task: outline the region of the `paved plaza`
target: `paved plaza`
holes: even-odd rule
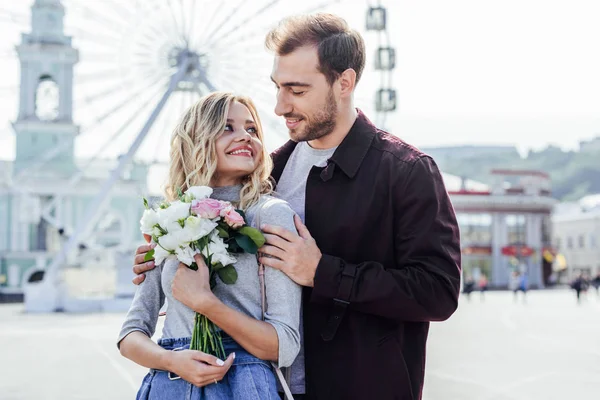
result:
[[[483,302],[476,292],[470,302],[463,298],[457,313],[448,322],[432,324],[428,349],[428,362],[424,400],[563,400],[600,398],[600,302],[593,292],[582,305],[577,305],[573,292],[556,290],[531,292],[526,304],[513,301],[512,294],[505,292],[488,292]],[[59,314],[33,315],[23,314],[23,305],[0,305],[0,400],[133,399],[145,370],[120,356],[114,342],[125,314]]]

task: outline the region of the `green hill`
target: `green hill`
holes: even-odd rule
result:
[[[525,158],[521,157],[515,147],[505,146],[470,146],[423,148],[422,150],[433,157],[444,172],[459,176],[473,179],[486,183],[491,183],[490,171],[495,168],[537,170],[549,173],[552,180],[552,188],[553,196],[560,200],[576,200],[588,194],[600,193],[600,137],[591,141],[581,143],[580,151],[564,151],[552,145],[541,151],[530,151]]]

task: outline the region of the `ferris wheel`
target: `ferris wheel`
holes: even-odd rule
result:
[[[320,11],[338,14],[363,34],[367,48],[367,64],[354,101],[381,128],[386,129],[390,114],[397,109],[397,95],[391,78],[396,65],[396,55],[388,33],[389,14],[384,1],[338,0],[305,0],[301,2],[286,0],[232,0],[218,1],[190,0],[108,0],[100,1],[66,0],[34,0],[19,2],[0,0],[0,24],[5,30],[0,50],[0,125],[0,146],[8,146],[12,132],[10,125],[17,113],[19,63],[15,49],[22,32],[27,32],[31,23],[30,10],[33,3],[61,3],[65,10],[64,30],[78,54],[73,80],[73,120],[79,127],[75,150],[77,157],[91,161],[109,158],[118,159],[118,164],[106,181],[96,201],[100,203],[133,159],[149,164],[151,168],[164,168],[168,161],[170,134],[181,114],[201,96],[215,90],[231,91],[251,96],[257,105],[267,137],[267,148],[273,150],[288,139],[284,121],[274,115],[275,89],[269,78],[273,56],[264,49],[264,36],[278,21],[288,15]],[[40,120],[52,121],[58,114],[54,102],[55,82],[40,76],[38,107]],[[13,178],[13,182],[22,181],[44,169],[45,164],[60,156],[66,148],[60,143],[54,143]],[[79,244],[78,236],[85,227],[80,227],[73,234],[62,253]],[[76,185],[84,175],[84,171],[70,178],[69,185]],[[42,216],[53,224],[49,204]]]

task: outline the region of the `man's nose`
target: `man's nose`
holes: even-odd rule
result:
[[[290,103],[288,102],[286,97],[282,91],[280,91],[277,95],[277,100],[276,105],[274,110],[276,115],[281,116],[282,116],[292,111],[292,107]]]

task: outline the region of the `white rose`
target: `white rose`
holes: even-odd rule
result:
[[[189,242],[186,240],[187,238],[183,230],[171,232],[158,238],[159,243],[163,248],[167,250],[174,251],[178,248],[182,246],[186,246]]]
[[[195,197],[193,198],[197,200],[198,200],[210,197],[210,196],[213,192],[213,189],[209,187],[205,186],[193,186],[188,189],[185,193],[185,195],[190,194]]]
[[[155,265],[159,265],[164,261],[171,258],[175,258],[175,255],[172,254],[160,246],[156,246],[154,250],[155,250],[154,257],[155,261]]]
[[[142,233],[152,235],[154,231],[154,226],[159,222],[158,215],[156,211],[152,209],[146,209],[144,212],[140,221],[140,229]]]
[[[194,216],[188,216],[185,221],[185,225],[183,229],[184,234],[186,237],[188,242],[196,241],[205,236],[206,236],[217,227],[217,223],[207,219]]]
[[[169,232],[174,229],[177,230],[175,226],[179,220],[187,218],[190,214],[190,203],[183,203],[179,201],[174,201],[168,208],[164,209],[159,209],[157,213],[160,226],[164,228]],[[181,226],[178,227],[181,229]]]
[[[219,263],[224,266],[231,265],[229,264],[233,264],[238,260],[230,254],[228,253],[216,253],[212,255],[211,262],[213,265]]]
[[[208,245],[208,246],[203,249],[202,254],[208,258],[210,254],[212,264],[220,263],[224,266],[235,263],[238,260],[228,252],[227,247],[222,238],[218,236],[218,234],[216,231],[211,234],[211,240]]]
[[[195,262],[194,256],[195,254],[199,254],[201,252],[198,250],[194,250],[190,247],[189,246],[182,247],[180,247],[175,250],[175,252],[179,261],[189,266],[194,262]]]
[[[211,240],[209,244],[211,248],[212,251],[216,253],[222,253],[227,252],[227,246],[222,238],[219,236],[217,231],[213,231],[210,237],[210,241]]]

